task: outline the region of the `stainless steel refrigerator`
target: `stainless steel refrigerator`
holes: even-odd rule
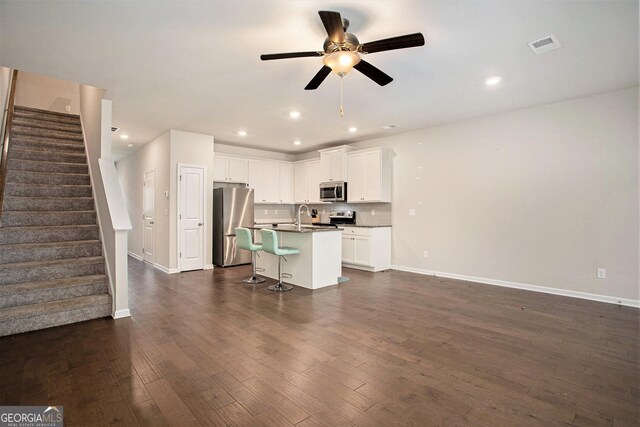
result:
[[[252,227],[254,223],[254,190],[247,188],[215,188],[213,194],[213,265],[224,267],[251,263],[251,252],[237,248],[235,232],[235,227]]]

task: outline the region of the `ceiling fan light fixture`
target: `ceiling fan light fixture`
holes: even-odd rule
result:
[[[354,52],[350,51],[336,51],[325,56],[323,59],[324,64],[330,68],[333,72],[342,77],[348,73],[352,68],[360,62],[360,58],[358,54]]]

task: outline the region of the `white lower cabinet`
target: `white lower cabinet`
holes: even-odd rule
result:
[[[385,270],[389,269],[391,264],[391,227],[351,227],[345,226],[342,237],[342,261],[345,266],[374,272]]]

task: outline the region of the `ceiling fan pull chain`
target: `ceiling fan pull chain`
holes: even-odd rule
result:
[[[340,117],[342,118],[344,117],[343,98],[343,76],[340,76]]]

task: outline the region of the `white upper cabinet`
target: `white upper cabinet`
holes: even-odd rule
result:
[[[348,185],[347,194],[349,202],[391,202],[391,170],[388,152],[380,148],[350,152],[347,157],[348,179]]]
[[[213,180],[219,182],[247,183],[249,178],[248,172],[249,170],[248,161],[246,158],[236,157],[215,153],[214,156],[214,163]]]
[[[280,163],[279,166],[280,183],[279,187],[280,197],[280,203],[294,204],[294,190],[293,186],[294,172],[294,168],[293,164],[289,163]]]
[[[320,182],[341,181],[347,181],[347,153],[354,148],[347,146],[343,146],[341,147],[333,148],[331,149],[319,150],[320,154]]]
[[[294,201],[299,204],[306,203],[325,203],[320,201],[320,183],[323,182],[321,173],[320,160],[308,160],[294,163]]]
[[[275,204],[282,203],[281,192],[281,188],[280,163],[275,161],[257,160],[248,160],[249,168],[249,187],[254,189],[254,202],[260,204]]]

